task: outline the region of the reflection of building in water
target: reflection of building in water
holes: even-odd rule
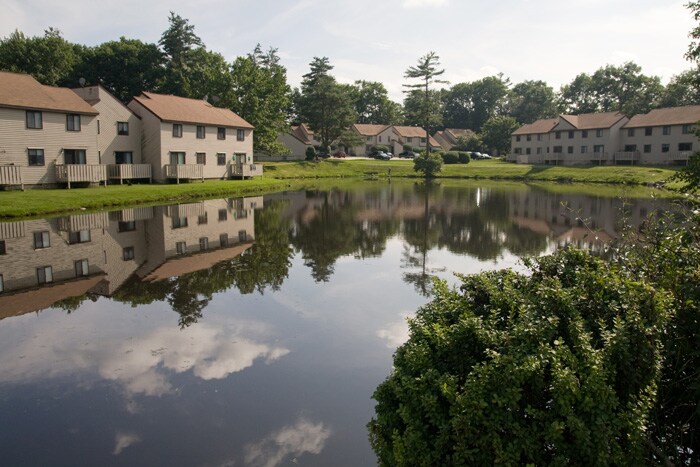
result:
[[[128,209],[114,212],[77,215],[54,219],[0,223],[0,319],[46,308],[58,301],[91,293],[110,296],[134,273],[146,280],[159,280],[210,267],[218,262],[238,256],[250,246],[255,239],[253,209],[262,206],[262,198],[210,200],[192,204]]]
[[[557,246],[574,245],[581,248],[594,248],[608,242],[620,234],[623,223],[632,227],[638,227],[653,210],[653,200],[637,200],[633,203],[627,204],[619,198],[595,198],[584,195],[563,195],[541,192],[530,192],[525,195],[514,195],[508,204],[510,217],[519,226],[544,235],[550,236],[557,242]]]

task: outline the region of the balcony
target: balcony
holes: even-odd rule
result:
[[[12,165],[0,165],[0,185],[19,185],[23,191],[24,189],[24,185],[22,180],[21,171],[21,167]]]
[[[55,173],[56,181],[60,183],[67,183],[69,190],[71,187],[71,183],[80,182],[97,183],[104,182],[106,187],[107,173],[107,165],[69,164],[57,164],[55,167]]]
[[[248,177],[263,176],[263,166],[259,164],[247,164],[241,165],[233,164],[229,164],[229,173],[230,178],[240,178],[242,179]]]
[[[115,164],[111,165],[108,165],[109,180],[119,180],[119,184],[123,184],[123,180],[140,179],[148,179],[152,182],[152,169],[150,164]]]
[[[182,180],[200,179],[203,183],[203,164],[188,164],[190,165],[182,164],[169,164],[165,166],[165,177],[168,179],[176,179],[176,181],[179,185],[181,179]]]
[[[640,160],[640,151],[622,151],[614,153],[614,157],[613,161],[615,165],[621,162],[630,164],[634,165],[635,163],[639,164]]]

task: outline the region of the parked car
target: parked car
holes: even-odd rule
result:
[[[382,160],[390,160],[391,158],[392,157],[388,154],[382,151],[378,151],[374,156],[375,159]]]
[[[493,157],[486,153],[482,153],[481,156],[482,159],[493,159]]]
[[[347,154],[345,152],[341,151],[334,153],[333,156],[335,158],[346,158]]]
[[[474,160],[481,160],[482,158],[482,154],[479,152],[471,152],[471,158]]]
[[[403,158],[407,158],[412,159],[418,156],[418,154],[413,151],[409,151],[411,150],[407,151],[404,151],[399,154],[399,157]]]

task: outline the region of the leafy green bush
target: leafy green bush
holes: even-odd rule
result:
[[[383,145],[376,145],[371,147],[371,153],[384,152],[389,152],[389,148],[387,146]]]
[[[310,146],[308,147],[307,148],[305,154],[305,158],[308,162],[309,161],[314,159],[316,155],[316,151],[314,147]]]
[[[421,172],[425,178],[431,178],[441,171],[443,161],[441,156],[436,153],[432,152],[429,154],[421,154],[414,158],[414,170],[417,172]]]
[[[582,252],[568,249],[530,263],[530,276],[506,270],[461,277],[461,289],[449,289],[444,282],[436,282],[433,300],[410,321],[410,339],[395,353],[393,374],[375,390],[376,418],[369,423],[370,441],[382,465],[639,465],[646,464],[648,415],[653,405],[661,358],[661,340],[669,312],[669,296],[619,268]]]
[[[465,151],[459,151],[458,153],[459,159],[459,163],[463,164],[467,164],[471,161],[470,153]]]
[[[459,163],[459,153],[457,152],[450,151],[442,154],[441,155],[444,163],[447,164],[455,164]]]

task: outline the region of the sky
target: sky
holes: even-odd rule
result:
[[[514,84],[526,80],[544,80],[556,90],[582,72],[590,73],[607,64],[618,65],[631,60],[640,65],[644,74],[660,76],[663,83],[692,65],[683,58],[689,43],[688,34],[694,21],[685,0],[355,0],[120,0],[115,2],[88,0],[0,0],[0,37],[5,37],[17,29],[30,36],[40,35],[49,27],[58,28],[67,40],[88,45],[95,45],[124,36],[156,43],[167,26],[170,10],[188,19],[209,50],[219,52],[229,61],[251,52],[258,42],[265,49],[276,47],[287,72],[290,85],[298,86],[313,57],[328,57],[334,68],[332,73],[340,82],[351,83],[357,80],[381,81],[386,87],[392,100],[403,101],[404,71],[431,50],[436,52],[445,71],[444,78],[454,84],[502,73]]]

